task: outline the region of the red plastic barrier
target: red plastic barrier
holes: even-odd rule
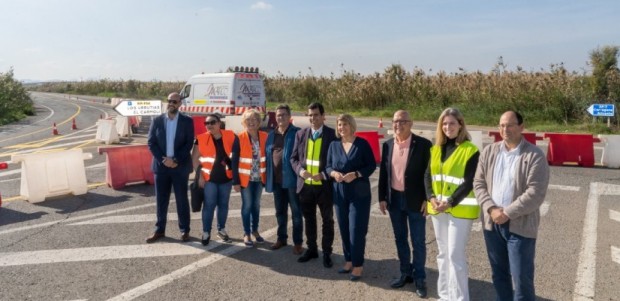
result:
[[[364,139],[367,140],[371,147],[376,163],[380,163],[381,160],[379,144],[379,140],[380,136],[377,131],[373,131],[359,132],[359,131],[354,134],[359,137]]]
[[[145,182],[152,185],[154,184],[154,175],[151,169],[152,157],[147,145],[131,145],[133,146],[111,147],[98,147],[99,154],[106,153],[106,184],[116,190],[125,187],[128,183]]]
[[[522,134],[525,139],[529,142],[535,145],[537,140],[542,140],[542,138],[537,137],[536,133],[523,132]],[[502,137],[498,131],[489,131],[488,136],[493,137],[495,142],[502,141]]]
[[[268,122],[267,127],[270,129],[275,129],[277,126],[276,115],[277,114],[273,111],[267,113]]]
[[[207,131],[206,128],[205,124],[206,116],[192,116],[194,128],[195,136],[197,136]]]
[[[8,164],[5,162],[0,162],[0,169],[6,169],[8,168]],[[0,193],[0,208],[2,205],[2,198]]]
[[[545,133],[543,137],[549,139],[547,155],[547,159],[550,165],[561,165],[568,162],[576,162],[579,166],[590,167],[594,166],[594,137],[590,134],[571,134],[549,133]]]

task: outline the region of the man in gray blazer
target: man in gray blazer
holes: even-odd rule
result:
[[[534,262],[536,241],[540,217],[539,208],[544,200],[549,182],[549,167],[543,152],[539,148],[525,140],[521,135],[524,128],[522,115],[514,111],[507,111],[500,117],[499,130],[503,140],[487,146],[481,154],[474,181],[474,191],[481,208],[485,242],[492,271],[492,280],[499,300],[535,300],[534,275]]]

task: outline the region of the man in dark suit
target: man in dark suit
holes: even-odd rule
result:
[[[319,207],[322,219],[322,237],[323,265],[329,269],[333,264],[331,257],[334,233],[332,189],[329,176],[325,171],[327,154],[330,143],[336,138],[334,129],[324,125],[324,107],[319,103],[313,103],[308,106],[308,116],[310,120],[311,126],[301,130],[296,133],[294,145],[290,160],[293,168],[297,176],[297,192],[299,196],[300,204],[305,222],[305,230],[308,250],[297,260],[302,263],[314,258],[318,258],[317,232],[316,207]]]
[[[391,287],[398,288],[415,281],[416,293],[419,297],[425,298],[427,293],[425,278],[426,245],[425,241],[426,233],[426,197],[424,181],[424,176],[430,160],[430,149],[432,145],[430,140],[411,134],[412,121],[408,113],[402,109],[394,114],[393,123],[394,137],[383,143],[379,182],[379,195],[380,209],[383,214],[389,213],[394,233],[399,260],[401,276],[390,283]],[[411,236],[413,253],[412,255],[407,235],[410,230]]]
[[[181,105],[181,98],[177,92],[169,94],[167,112],[153,119],[148,133],[148,146],[153,156],[152,169],[154,173],[157,208],[157,220],[154,233],[146,239],[146,243],[152,243],[165,236],[166,222],[171,189],[174,188],[177,210],[179,227],[182,241],[188,241],[190,229],[190,213],[188,197],[188,181],[189,175],[192,171],[192,162],[190,153],[193,146],[194,136],[193,120],[189,117],[180,113],[178,109]]]

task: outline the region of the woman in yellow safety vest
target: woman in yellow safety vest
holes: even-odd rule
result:
[[[266,163],[265,146],[268,134],[259,130],[261,120],[259,112],[253,109],[245,112],[242,116],[242,124],[246,130],[239,134],[240,149],[239,166],[239,174],[242,202],[242,207],[241,212],[244,231],[244,242],[247,247],[251,247],[255,244],[252,240],[251,233],[258,244],[265,241],[258,231],[260,210],[260,201],[264,184],[266,183]]]
[[[433,225],[438,246],[437,265],[439,274],[437,288],[440,300],[469,300],[468,281],[468,267],[466,253],[466,247],[474,219],[479,218],[479,206],[473,194],[473,180],[478,162],[479,154],[478,148],[470,141],[471,137],[467,131],[463,116],[457,109],[448,108],[443,111],[438,119],[435,144],[431,149],[431,158],[426,173],[425,182],[428,200],[427,212],[431,215]]]
[[[200,163],[201,167],[199,182],[199,186],[204,189],[204,205],[202,209],[202,213],[203,233],[201,243],[206,246],[209,242],[215,208],[217,207],[217,236],[225,242],[231,241],[225,229],[225,226],[228,214],[229,200],[232,186],[239,184],[238,164],[239,160],[239,141],[236,135],[231,131],[221,129],[221,122],[218,115],[213,114],[206,117],[205,124],[208,131],[197,136],[196,146],[193,153],[194,165],[196,168]]]

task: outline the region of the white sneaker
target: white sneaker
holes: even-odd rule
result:
[[[218,231],[217,236],[224,242],[231,242],[231,238],[230,240],[229,236],[225,230],[226,229],[222,229]]]

